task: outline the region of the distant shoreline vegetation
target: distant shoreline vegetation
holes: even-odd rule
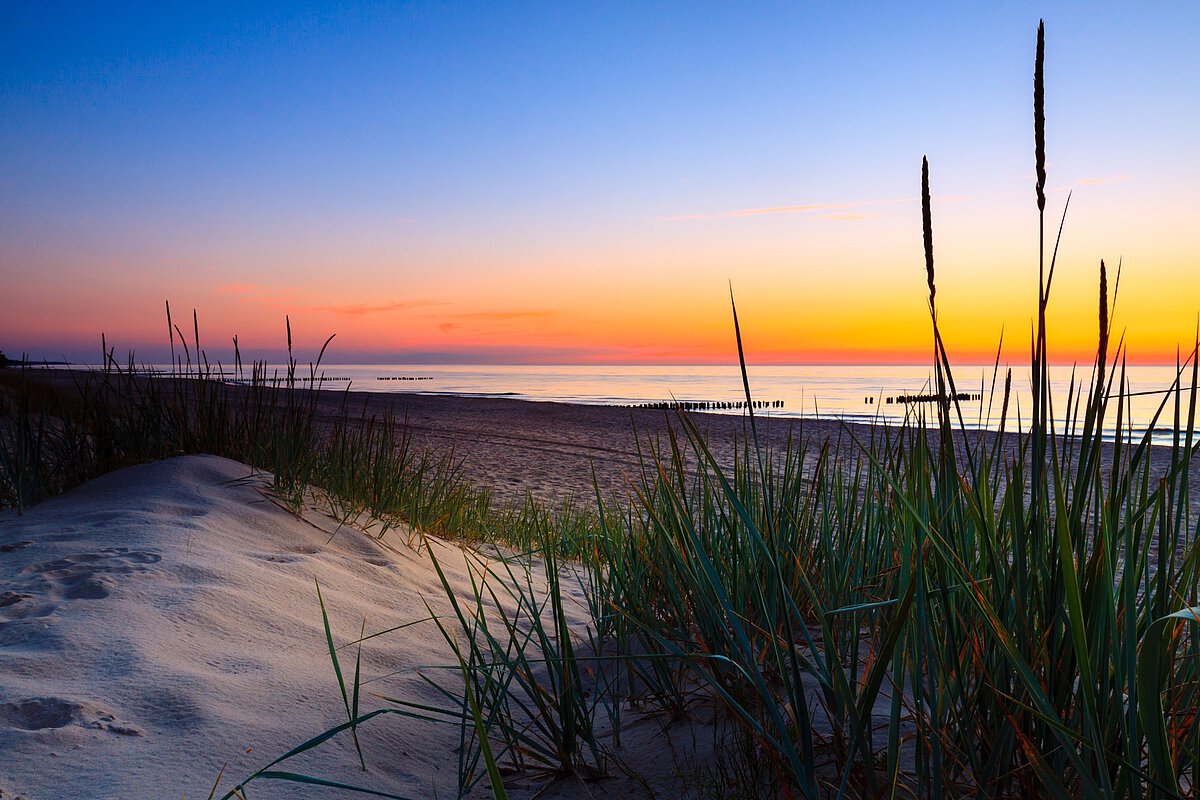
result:
[[[0,368],[19,367],[58,366],[77,366],[71,362],[63,361],[30,360],[26,356],[19,359],[14,359],[7,357],[3,351],[0,351]]]

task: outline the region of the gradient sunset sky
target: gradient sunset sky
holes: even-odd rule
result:
[[[1177,343],[1191,349],[1200,302],[1200,3],[515,3],[485,4],[99,3],[78,5],[5,2],[0,18],[0,350],[47,359],[98,360],[101,331],[115,348],[157,361],[167,348],[164,300],[188,327],[195,308],[209,355],[226,359],[234,333],[249,356],[278,354],[288,314],[303,360],[335,332],[329,363],[728,363],[735,357],[728,291],[733,282],[750,360],[760,363],[925,363],[930,350],[919,202],[921,156],[930,156],[940,315],[948,347],[961,361],[990,362],[1004,328],[1007,359],[1024,360],[1036,295],[1037,249],[1031,98],[1035,31],[1045,17],[1050,229],[1072,190],[1053,301],[1051,349],[1059,361],[1088,360],[1095,339],[1098,261],[1124,262],[1116,319],[1134,362],[1173,361]]]

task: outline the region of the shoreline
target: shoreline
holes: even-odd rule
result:
[[[570,498],[594,505],[593,467],[601,495],[624,498],[629,494],[630,480],[640,481],[639,445],[644,455],[648,441],[669,446],[668,427],[683,439],[677,411],[496,397],[471,397],[447,394],[320,390],[319,414],[330,421],[341,411],[344,397],[350,414],[380,415],[389,409],[406,422],[415,444],[440,455],[452,452],[461,459],[465,475],[479,487],[490,489],[501,502],[521,504],[527,491],[542,502],[561,502]],[[843,455],[854,456],[855,444],[846,434],[852,433],[864,444],[873,437],[893,435],[899,428],[885,420],[877,424],[828,419],[770,415],[769,410],[754,413],[762,446],[781,451],[790,437],[803,437],[809,443],[808,466],[813,466],[824,442],[834,442]],[[750,432],[749,415],[698,411],[686,411],[720,464],[729,468]],[[1155,443],[1151,448],[1151,474],[1158,477],[1168,468],[1171,447]],[[964,438],[972,449],[996,436],[995,431],[967,429]],[[1200,497],[1200,455],[1196,453],[1189,483],[1193,497]],[[1004,436],[1009,457],[1017,457],[1015,431],[1006,430]],[[1104,443],[1101,468],[1107,473],[1111,466],[1113,443]],[[935,444],[939,433],[931,430],[931,444]],[[964,432],[955,429],[956,443]]]
[[[380,416],[389,411],[406,424],[414,444],[438,456],[451,455],[461,460],[463,473],[473,485],[490,490],[499,504],[522,504],[527,492],[543,503],[560,503],[570,499],[594,506],[597,484],[603,497],[626,498],[640,479],[639,447],[645,456],[647,442],[669,445],[668,428],[681,435],[677,411],[496,396],[470,396],[424,392],[380,392],[299,386],[302,391],[317,391],[317,418],[331,424],[344,410],[350,418]],[[853,455],[854,443],[845,434],[852,431],[861,441],[899,429],[884,418],[877,423],[773,414],[767,409],[754,413],[763,446],[782,449],[789,437],[802,435],[811,443],[809,461],[812,465],[823,441],[839,441],[843,453]],[[687,411],[721,465],[730,465],[750,431],[747,413]],[[76,376],[94,374],[87,371],[49,370],[36,374],[38,379],[69,388]],[[1152,474],[1162,474],[1170,457],[1170,446],[1152,445]],[[994,431],[967,428],[966,440],[971,447],[996,435]],[[1190,481],[1193,496],[1200,497],[1200,454]],[[1113,444],[1104,444],[1102,469],[1110,468]],[[1005,430],[1010,456],[1015,457],[1015,431]],[[223,384],[237,393],[239,384]]]

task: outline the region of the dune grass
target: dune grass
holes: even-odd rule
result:
[[[135,463],[189,453],[216,454],[249,464],[270,476],[272,497],[292,512],[314,504],[340,521],[366,527],[378,536],[398,525],[446,536],[527,545],[537,517],[554,518],[560,527],[574,527],[582,541],[594,515],[590,508],[570,502],[548,507],[529,498],[518,507],[497,504],[490,492],[473,485],[462,475],[461,461],[452,453],[437,455],[415,446],[404,422],[391,411],[370,415],[347,391],[338,404],[317,388],[323,349],[315,362],[302,369],[292,353],[290,322],[288,326],[288,364],[281,373],[260,362],[243,367],[236,338],[233,370],[209,362],[201,347],[196,315],[190,341],[172,321],[167,307],[174,363],[166,375],[138,366],[132,353],[122,362],[105,346],[100,369],[56,374],[24,367],[0,372],[0,507],[23,509],[101,474]],[[563,548],[574,548],[564,535]]]
[[[1149,432],[1135,440],[1124,415],[1127,392],[1121,346],[1109,357],[1110,301],[1104,264],[1100,265],[1098,348],[1091,376],[1056,415],[1049,389],[1047,316],[1058,244],[1039,265],[1037,324],[1031,348],[1035,406],[1029,430],[971,437],[952,398],[957,392],[938,322],[928,162],[922,162],[923,238],[938,403],[936,420],[917,419],[849,448],[792,441],[781,455],[766,452],[756,443],[727,475],[687,417],[639,491],[642,514],[591,566],[605,574],[606,601],[645,650],[675,656],[674,670],[644,669],[637,675],[643,691],[680,703],[680,672],[710,688],[769,762],[779,790],[808,797],[831,795],[1130,797],[1194,796],[1200,737],[1200,653],[1194,623],[1200,622],[1200,554],[1188,481],[1195,445],[1196,349],[1186,359],[1160,410],[1174,430],[1170,452],[1153,454]],[[1043,31],[1039,25],[1035,78],[1035,155],[1040,232],[1044,230],[1045,140],[1043,99]],[[686,450],[704,468],[693,478],[683,467]]]
[[[90,472],[118,463],[180,452],[217,452],[273,470],[278,495],[293,506],[308,502],[315,485],[336,515],[408,520],[419,529],[514,545],[518,552],[477,562],[470,596],[459,596],[429,550],[454,615],[435,619],[451,648],[459,684],[430,677],[447,702],[439,709],[416,709],[397,697],[385,708],[361,712],[357,672],[347,688],[337,646],[327,639],[348,721],[296,748],[299,753],[387,712],[460,726],[459,792],[486,782],[496,796],[505,796],[504,772],[524,769],[558,776],[596,773],[621,749],[622,707],[684,716],[695,703],[716,704],[728,734],[724,763],[757,784],[746,792],[789,797],[916,797],[1195,798],[1200,744],[1200,537],[1189,487],[1196,440],[1197,348],[1179,362],[1178,376],[1146,433],[1136,437],[1129,421],[1123,342],[1110,342],[1117,291],[1100,261],[1096,358],[1065,399],[1051,396],[1048,377],[1051,335],[1047,327],[1058,245],[1047,243],[1043,28],[1039,24],[1034,75],[1034,152],[1040,248],[1036,321],[1029,348],[1034,406],[1028,429],[1006,429],[1012,372],[988,404],[1001,410],[996,431],[968,433],[938,317],[929,163],[921,167],[922,233],[936,394],[935,413],[863,435],[848,427],[836,441],[812,441],[801,426],[780,448],[762,443],[733,307],[750,429],[731,468],[725,469],[687,413],[678,413],[665,443],[647,444],[629,505],[549,510],[533,502],[504,511],[467,485],[452,463],[413,453],[399,421],[344,414],[330,425],[317,424],[313,395],[296,387],[294,360],[282,383],[256,371],[243,391],[217,390],[187,355],[170,381],[147,381],[111,362],[73,401],[21,398],[12,408],[18,423],[0,448],[5,502],[19,508]],[[566,622],[564,581],[574,574],[582,583],[591,626],[573,632]],[[275,769],[285,755],[251,778],[321,782]],[[1150,430],[1170,425],[1171,447],[1151,447]]]

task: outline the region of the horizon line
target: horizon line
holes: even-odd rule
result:
[[[338,361],[322,362],[321,368],[362,366],[411,367],[673,367],[739,367],[738,362],[688,361],[679,361],[498,361],[431,361],[417,362],[395,361]],[[790,362],[768,361],[759,362],[747,360],[746,367],[933,367],[933,362],[903,361],[800,361]],[[41,358],[21,361],[13,360],[11,366],[30,366],[89,367],[102,366],[101,362],[89,361],[57,360]],[[1128,361],[1128,366],[1151,367],[1186,367],[1184,362],[1145,360]],[[997,361],[960,361],[956,366],[967,367],[997,367]],[[1086,362],[1078,360],[1058,360],[1051,358],[1049,363],[1053,366],[1078,366]],[[139,366],[155,366],[170,365],[169,361],[140,362]],[[999,367],[1022,366],[1021,362],[1000,361]],[[297,362],[304,367],[314,362]],[[214,366],[221,364],[220,360],[209,362]],[[191,362],[193,369],[197,363]]]

